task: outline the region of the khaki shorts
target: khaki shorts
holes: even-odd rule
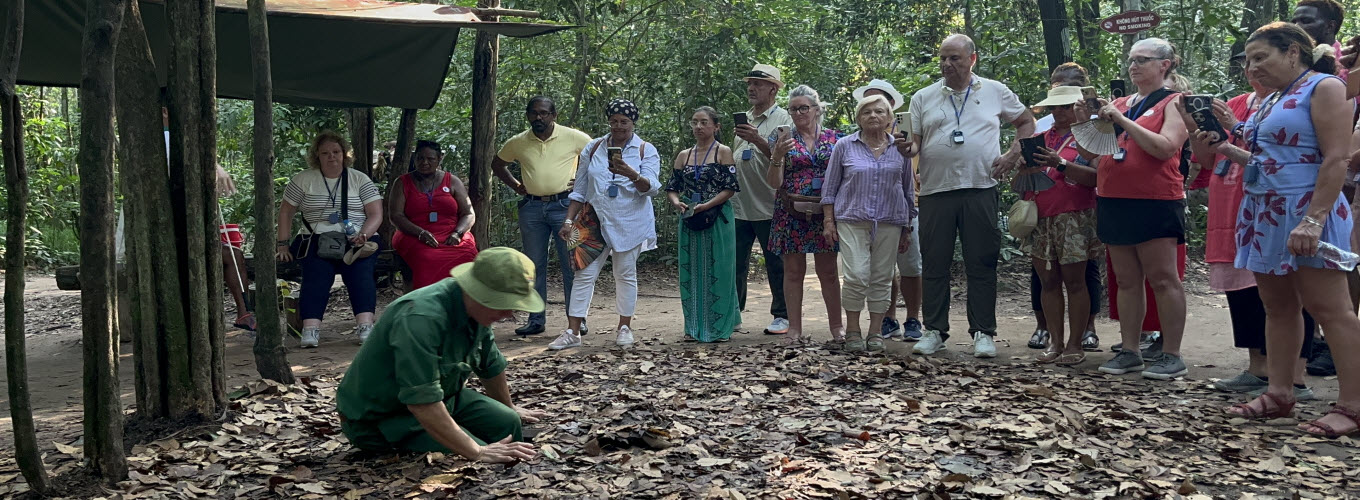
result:
[[[904,252],[897,255],[897,266],[900,277],[920,277],[922,274],[922,261],[919,234],[919,219],[918,224],[912,228],[911,239],[908,249]]]

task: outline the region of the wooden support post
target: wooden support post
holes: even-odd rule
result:
[[[487,31],[478,30],[475,38],[472,75],[472,139],[469,172],[467,182],[470,199],[477,217],[472,232],[481,248],[491,243],[489,232],[491,197],[491,162],[495,153],[496,125],[496,87],[499,44],[498,35]],[[500,0],[478,0],[478,7],[492,9],[500,7]],[[485,21],[497,21],[496,17],[487,17]]]
[[[128,477],[123,448],[123,418],[118,366],[119,357],[117,336],[116,293],[113,229],[115,225],[113,200],[115,139],[114,114],[115,49],[125,8],[124,0],[88,0],[82,44],[80,108],[80,142],[78,159],[80,206],[81,296],[84,379],[84,451],[92,471],[111,485]]]
[[[373,108],[352,108],[346,112],[351,136],[350,140],[353,152],[354,160],[353,167],[371,178],[373,174],[374,126],[374,117]]]
[[[260,377],[291,385],[294,379],[283,342],[283,332],[279,320],[280,314],[276,259],[272,257],[277,233],[273,189],[255,189],[254,214],[256,220],[255,285],[255,314],[257,321],[257,334],[253,350]],[[265,0],[247,0],[254,86],[253,162],[255,186],[273,186],[275,156],[273,146],[272,81],[271,58]],[[368,114],[370,126],[368,136],[371,141],[371,108]]]
[[[39,495],[44,495],[48,488],[48,479],[38,448],[30,398],[25,341],[25,323],[26,221],[29,192],[24,152],[23,125],[20,102],[16,90],[18,62],[21,50],[25,0],[11,0],[5,3],[5,17],[9,22],[0,29],[0,136],[5,171],[7,222],[4,269],[6,277],[4,295],[5,359],[11,423],[15,442],[15,458],[28,486]]]

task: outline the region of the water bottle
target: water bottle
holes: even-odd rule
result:
[[[344,231],[347,236],[353,236],[357,234],[360,229],[360,225],[356,222],[346,218],[343,222]]]
[[[1348,272],[1354,269],[1358,262],[1360,262],[1360,256],[1355,253],[1343,250],[1334,245],[1324,241],[1319,241],[1318,250],[1316,256],[1323,259],[1328,262],[1334,264],[1343,270]]]

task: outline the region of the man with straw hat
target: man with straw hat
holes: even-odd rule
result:
[[[758,241],[764,253],[764,262],[772,296],[771,313],[773,320],[765,330],[766,334],[778,335],[787,333],[789,328],[783,290],[783,266],[781,257],[774,254],[768,244],[775,202],[775,188],[768,185],[765,180],[771,152],[768,140],[780,126],[793,127],[793,121],[790,113],[775,103],[779,91],[784,86],[778,69],[770,65],[756,64],[743,79],[746,83],[747,97],[752,109],[745,113],[745,124],[737,124],[732,148],[736,166],[738,183],[742,190],[730,199],[736,220],[736,275],[739,310],[745,310],[749,261],[754,242]]]
[[[537,455],[533,445],[522,442],[521,422],[536,422],[548,414],[513,405],[505,372],[508,363],[495,344],[492,324],[512,317],[515,311],[542,312],[545,303],[534,288],[535,266],[525,254],[502,246],[482,251],[473,262],[454,267],[450,278],[407,294],[390,304],[348,369],[336,395],[342,430],[357,448],[374,451],[405,450],[410,451],[456,453],[468,459],[485,462],[507,462],[530,459]],[[481,380],[485,395],[465,386],[473,373]]]

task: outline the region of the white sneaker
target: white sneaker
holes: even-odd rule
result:
[[[582,339],[571,330],[567,329],[556,339],[548,347],[553,350],[562,350],[570,348],[579,347],[583,345]]]
[[[632,346],[635,342],[632,330],[629,326],[624,325],[619,327],[616,339],[616,345],[623,347],[627,347]]]
[[[741,322],[739,322],[735,324],[733,328],[733,332],[739,332],[742,330],[742,326],[743,326]]]
[[[935,330],[927,330],[921,338],[913,347],[912,352],[916,354],[930,355],[935,353],[940,350],[947,349],[947,346],[939,331]]]
[[[301,333],[300,347],[307,348],[316,348],[319,344],[319,327],[304,327]]]
[[[996,357],[996,347],[992,336],[979,332],[974,335],[973,353],[976,358],[992,358]]]
[[[783,318],[774,318],[770,325],[764,330],[768,333],[773,334],[783,334],[788,332],[790,326],[788,320]]]
[[[357,333],[360,345],[364,344],[372,333],[374,326],[373,324],[361,324],[357,326]]]

